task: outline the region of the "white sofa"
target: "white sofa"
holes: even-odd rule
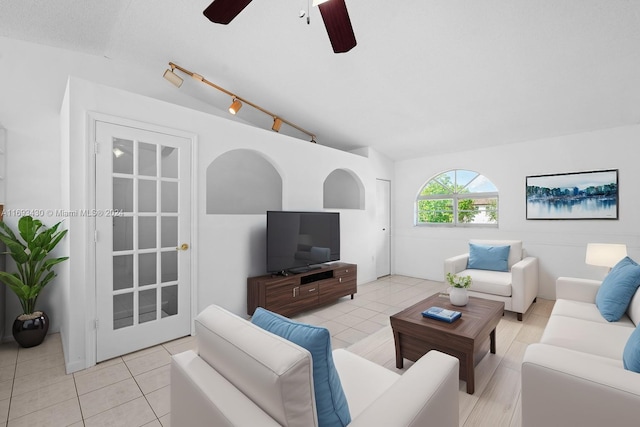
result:
[[[484,270],[468,269],[469,252],[445,260],[444,265],[445,278],[448,273],[472,277],[472,285],[467,293],[471,296],[501,301],[505,302],[505,310],[517,313],[517,319],[521,321],[523,315],[537,298],[538,290],[538,260],[534,257],[526,256],[521,240],[470,240],[470,243],[481,245],[510,246],[507,272]]]
[[[171,424],[175,426],[272,426],[309,427],[318,425],[314,395],[311,354],[307,350],[214,305],[207,308],[196,318],[196,335],[198,352],[188,351],[173,356],[171,367]],[[409,368],[402,376],[343,349],[333,350],[333,357],[349,407],[352,421],[350,426],[458,426],[459,419],[458,394],[458,360],[441,352],[431,351]]]
[[[595,298],[601,282],[592,280],[560,277],[556,283],[556,302],[540,342],[527,346],[522,365],[522,427],[557,426],[599,427],[609,425],[628,426],[640,424],[640,374],[625,370],[623,366],[622,355],[628,339],[640,320],[640,290],[636,292],[626,313],[620,321],[610,323],[602,317],[595,304]]]

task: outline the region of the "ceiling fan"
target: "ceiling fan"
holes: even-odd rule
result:
[[[335,53],[341,53],[349,51],[357,44],[346,6],[345,0],[314,0],[313,3],[318,6],[333,49]],[[228,24],[253,0],[215,0],[202,12],[211,22],[222,24]]]

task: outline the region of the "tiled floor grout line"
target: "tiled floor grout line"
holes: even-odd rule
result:
[[[392,278],[384,278],[371,284],[364,284],[359,286],[361,298],[356,297],[357,301],[346,299],[341,301],[336,304],[307,312],[300,316],[313,316],[314,321],[323,319],[321,323],[333,321],[346,328],[331,336],[333,338],[343,332],[342,338],[347,339],[335,338],[341,346],[348,347],[361,340],[363,336],[369,336],[388,326],[388,322],[382,324],[379,315],[390,317],[388,311],[393,310],[403,304],[414,301],[420,292],[431,292],[437,282],[418,280],[408,283],[395,282]],[[138,391],[144,396],[145,401],[155,418],[147,423],[163,425],[160,418],[168,419],[169,413],[164,414],[160,417],[156,411],[165,412],[168,408],[161,403],[167,397],[160,394],[155,395],[153,399],[149,399],[150,395],[168,386],[163,372],[155,379],[151,376],[151,381],[159,381],[156,386],[153,382],[147,383],[145,378],[145,389],[150,389],[148,393],[144,392],[141,383],[143,379],[134,375],[129,363],[141,357],[146,357],[159,351],[163,351],[171,356],[174,352],[183,350],[190,347],[195,347],[195,340],[186,340],[179,342],[175,341],[159,344],[157,350],[144,353],[132,358],[128,355],[120,357],[118,361],[95,370],[95,372],[123,363],[127,373],[134,381]],[[90,374],[77,375],[72,373],[73,379],[73,388],[75,392],[75,402],[78,406],[81,420],[74,423],[74,426],[86,425],[88,419],[133,401],[139,397],[103,410],[86,418],[83,408],[79,391],[81,385],[79,381],[81,376]],[[17,385],[20,380],[16,375],[20,358],[20,349],[17,349],[13,363],[13,376],[5,426],[9,424],[9,416]],[[26,363],[37,358],[49,356],[48,350],[57,344],[51,342],[42,355],[36,351],[31,354],[24,355]],[[99,388],[91,391],[96,391],[127,380],[121,379],[111,383],[106,382]],[[160,365],[148,371],[137,373],[140,376],[161,368],[166,365]],[[325,310],[334,310],[336,312],[326,313],[324,317],[317,314]],[[53,407],[58,403],[40,409],[36,412]],[[340,316],[345,316],[340,322],[333,319]],[[61,382],[66,376],[61,379],[55,380],[53,384]],[[52,337],[49,339],[59,339],[59,337]],[[358,324],[363,330],[357,329]],[[380,326],[374,329],[374,324]],[[366,331],[376,329],[372,332],[366,332]],[[156,408],[151,404],[153,400]],[[32,412],[23,416],[29,416]]]
[[[85,418],[84,416],[82,407],[80,403],[80,395],[78,389],[76,376],[72,374],[71,374],[73,378],[75,391],[76,393],[76,398],[78,402],[78,406],[80,411],[80,415],[83,426],[84,426],[84,422]]]
[[[126,363],[127,362],[124,362],[127,367],[128,370],[141,393],[147,403],[151,409],[158,422],[160,422],[157,414],[148,399],[147,396],[142,389],[139,384],[138,381],[131,371]]]

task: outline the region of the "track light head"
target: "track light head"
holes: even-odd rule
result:
[[[274,117],[274,121],[272,126],[272,130],[276,132],[280,132],[279,131],[283,122],[282,121],[280,118]]]
[[[315,135],[308,131],[290,122],[278,117],[277,115],[225,89],[206,79],[201,75],[186,69],[172,62],[169,62],[169,69],[166,70],[163,77],[179,88],[183,84],[183,79],[174,72],[177,70],[194,79],[223,93],[232,98],[232,103],[229,107],[229,113],[235,115],[242,107],[244,103],[257,110],[267,115],[273,119],[272,130],[278,133],[283,123],[293,128],[312,137],[311,142],[315,143]],[[120,153],[114,153],[115,156]]]
[[[237,114],[237,113],[240,109],[242,107],[242,103],[236,98],[234,98],[232,103],[229,108],[229,113],[233,115]]]
[[[163,77],[168,81],[177,87],[180,88],[183,82],[183,79],[173,72],[174,68],[170,68],[172,69],[167,69],[164,73]]]

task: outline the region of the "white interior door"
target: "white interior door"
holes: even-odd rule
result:
[[[96,244],[97,362],[190,334],[191,321],[190,242],[191,194],[191,141],[187,138],[98,121],[96,125]]]
[[[377,207],[376,211],[377,223],[377,248],[376,267],[377,277],[382,277],[391,274],[391,244],[390,237],[391,233],[390,192],[390,181],[386,180],[377,179]]]

